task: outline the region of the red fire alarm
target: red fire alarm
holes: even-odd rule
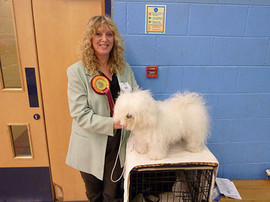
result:
[[[147,74],[147,78],[158,78],[158,66],[147,66],[146,72]]]

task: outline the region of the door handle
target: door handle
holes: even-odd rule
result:
[[[33,117],[35,120],[39,120],[40,119],[40,115],[38,114],[34,114]]]

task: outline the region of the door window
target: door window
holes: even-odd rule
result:
[[[15,158],[16,157],[23,158],[27,158],[32,157],[32,154],[30,144],[29,129],[28,125],[9,125],[9,129],[11,137],[12,145]]]
[[[18,56],[15,37],[14,23],[12,13],[12,4],[11,0],[0,0],[0,25],[1,23],[0,30],[0,79],[2,88],[21,88],[21,79],[19,65]]]

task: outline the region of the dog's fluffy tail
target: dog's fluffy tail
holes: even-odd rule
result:
[[[192,92],[184,92],[183,94],[179,93],[176,94],[171,98],[173,102],[171,103],[178,106],[182,106],[182,109],[186,109],[181,112],[185,114],[185,117],[190,117],[185,121],[190,120],[188,121],[190,122],[185,124],[191,124],[191,125],[187,127],[187,129],[190,129],[198,131],[194,133],[199,134],[201,134],[199,138],[199,139],[204,140],[201,142],[206,142],[207,136],[208,138],[210,134],[209,132],[210,122],[210,118],[207,109],[206,103],[202,96],[201,97],[198,93]],[[192,132],[190,132],[186,131],[188,134]],[[194,125],[192,125],[193,123],[197,123]]]
[[[186,92],[182,93],[177,93],[171,98],[179,101],[180,101],[182,105],[186,106],[190,104],[199,104],[204,106],[205,104],[205,102],[202,96],[201,97],[198,93],[192,92]]]

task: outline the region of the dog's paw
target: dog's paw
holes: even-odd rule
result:
[[[138,153],[143,154],[147,153],[148,149],[147,145],[135,144],[135,149]]]
[[[201,150],[201,147],[192,145],[187,145],[186,147],[188,151],[192,152],[193,153],[197,153],[201,152],[202,148]]]
[[[148,156],[149,159],[154,160],[159,160],[164,158],[165,156],[165,155],[158,152],[148,152],[147,156]]]

